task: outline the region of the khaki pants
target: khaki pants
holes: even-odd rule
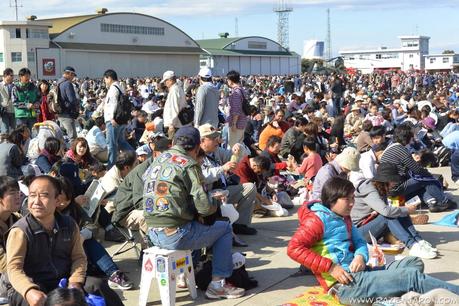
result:
[[[242,143],[243,141],[244,133],[244,129],[236,129],[234,130],[230,128],[228,128],[228,145],[230,149],[236,144],[238,143]]]
[[[250,225],[253,213],[256,195],[256,189],[254,183],[243,183],[245,184],[227,186],[228,192],[229,190],[228,203],[233,204],[239,213],[239,217],[235,224]]]
[[[133,230],[137,230],[139,231],[142,238],[142,243],[141,241],[142,249],[143,249],[147,248],[146,241],[146,236],[148,228],[143,214],[143,210],[139,209],[134,209],[136,210],[131,211],[125,218],[121,220],[120,225],[126,228]]]

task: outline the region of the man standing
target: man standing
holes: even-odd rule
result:
[[[74,67],[67,66],[64,71],[63,76],[58,82],[58,93],[60,104],[62,110],[60,114],[58,115],[60,126],[65,129],[70,142],[77,138],[77,134],[76,130],[75,121],[79,114],[80,102],[75,92],[72,82],[76,75]]]
[[[227,82],[232,91],[230,95],[228,100],[229,112],[227,120],[229,130],[228,133],[228,145],[231,149],[236,143],[242,143],[245,129],[248,120],[242,109],[242,105],[244,97],[244,93],[242,88],[240,84],[240,74],[235,71],[230,71],[227,75]]]
[[[18,74],[19,76],[19,82],[14,85],[12,92],[12,98],[13,102],[16,121],[16,125],[25,124],[31,130],[36,121],[36,109],[39,109],[39,105],[40,97],[37,87],[30,81],[31,71],[27,68],[21,68]]]
[[[8,133],[12,131],[16,126],[14,111],[14,108],[12,100],[12,91],[14,86],[13,82],[14,76],[14,71],[10,68],[6,68],[3,73],[3,81],[0,85],[0,98],[1,120],[0,133]]]
[[[206,291],[206,297],[211,299],[226,298],[238,298],[244,295],[244,289],[234,287],[230,284],[225,282],[225,278],[230,276],[233,270],[232,257],[232,230],[229,221],[217,221],[211,226],[202,224],[196,219],[197,215],[204,217],[214,214],[217,209],[217,199],[211,199],[203,186],[204,181],[201,169],[197,161],[201,142],[199,131],[193,127],[187,126],[178,130],[174,138],[175,146],[155,159],[144,175],[144,212],[149,230],[149,236],[154,245],[171,250],[198,250],[204,247],[212,247],[213,252],[212,269],[212,280]]]
[[[208,123],[199,127],[199,131],[201,136],[201,148],[206,154],[201,165],[207,190],[218,189],[229,190],[228,202],[234,205],[239,214],[239,219],[233,225],[234,234],[253,235],[257,233],[256,229],[250,227],[254,204],[255,204],[256,186],[252,183],[236,184],[230,180],[231,173],[236,167],[236,162],[231,160],[232,154],[236,155],[242,155],[233,153],[241,151],[241,146],[237,143],[233,148],[233,152],[229,150],[219,147],[220,141],[220,133]]]
[[[164,120],[164,125],[167,129],[167,132],[169,139],[173,139],[175,133],[178,128],[183,127],[179,119],[178,120],[178,115],[181,110],[187,106],[185,98],[185,94],[183,88],[177,83],[177,79],[173,71],[165,71],[161,83],[165,84],[168,89],[168,93],[164,108],[163,118]]]
[[[133,151],[133,149],[125,138],[126,123],[121,125],[116,122],[114,118],[117,106],[119,105],[119,99],[123,92],[118,80],[117,74],[114,70],[110,69],[104,72],[104,81],[108,90],[104,105],[104,118],[106,126],[106,136],[108,147],[108,168],[110,168],[116,163],[118,152],[121,148],[121,150]]]
[[[219,92],[212,83],[212,72],[208,67],[204,67],[199,70],[200,85],[197,91],[196,96],[195,108],[194,125],[197,128],[205,124],[211,124],[214,128],[218,128],[219,121],[218,116],[219,96]]]

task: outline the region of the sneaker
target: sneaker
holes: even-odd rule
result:
[[[442,212],[448,210],[448,204],[446,203],[444,204],[437,204],[433,205],[429,204],[428,207],[429,211],[434,213],[437,212]]]
[[[257,230],[254,228],[250,227],[246,225],[240,224],[233,224],[233,231],[235,234],[242,235],[255,235],[257,234]]]
[[[455,202],[449,199],[447,200],[448,208],[449,209],[454,210],[458,208],[458,204]]]
[[[205,293],[206,297],[209,299],[218,299],[222,298],[231,299],[235,299],[244,296],[245,292],[246,291],[242,288],[234,287],[234,286],[222,280],[219,285],[215,286],[212,281],[208,287]]]
[[[237,235],[233,235],[232,244],[233,247],[248,247],[248,244],[238,237]]]
[[[184,273],[177,275],[176,283],[178,288],[182,289],[187,288],[186,278]]]
[[[113,229],[106,231],[105,230],[105,234],[104,238],[106,241],[117,242],[124,242],[126,241],[125,237],[116,229],[114,227]]]
[[[133,285],[133,283],[129,281],[129,280],[126,275],[122,272],[118,270],[119,271],[115,271],[109,278],[108,281],[108,285],[113,289],[127,290],[132,289]]]
[[[422,245],[419,243],[414,243],[409,252],[409,255],[412,256],[418,257],[424,259],[432,259],[436,257],[437,257],[437,253],[431,250],[426,248]]]
[[[438,252],[438,249],[433,247],[429,242],[425,240],[422,240],[418,242],[422,246],[428,249],[430,249],[435,252]]]

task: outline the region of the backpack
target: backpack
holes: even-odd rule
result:
[[[251,115],[250,114],[250,104],[248,100],[246,98],[242,89],[239,89],[241,93],[242,97],[242,112],[247,116]]]
[[[60,104],[59,94],[58,93],[60,84],[55,85],[57,86],[53,86],[48,94],[47,99],[48,110],[52,113],[55,114],[59,114],[62,112],[62,108]]]
[[[131,118],[131,113],[133,109],[133,105],[130,100],[128,95],[124,94],[123,93],[119,87],[115,86],[119,92],[118,102],[114,115],[114,119],[116,123],[120,125],[127,124],[128,122]]]

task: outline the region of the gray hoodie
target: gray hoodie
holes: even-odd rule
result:
[[[356,224],[370,215],[374,211],[378,212],[381,215],[388,218],[394,218],[403,217],[408,215],[408,211],[406,207],[399,207],[393,206],[389,204],[383,199],[382,199],[377,190],[373,184],[371,180],[365,180],[360,183],[357,187],[355,193],[355,202],[351,212],[351,218],[354,224]]]

